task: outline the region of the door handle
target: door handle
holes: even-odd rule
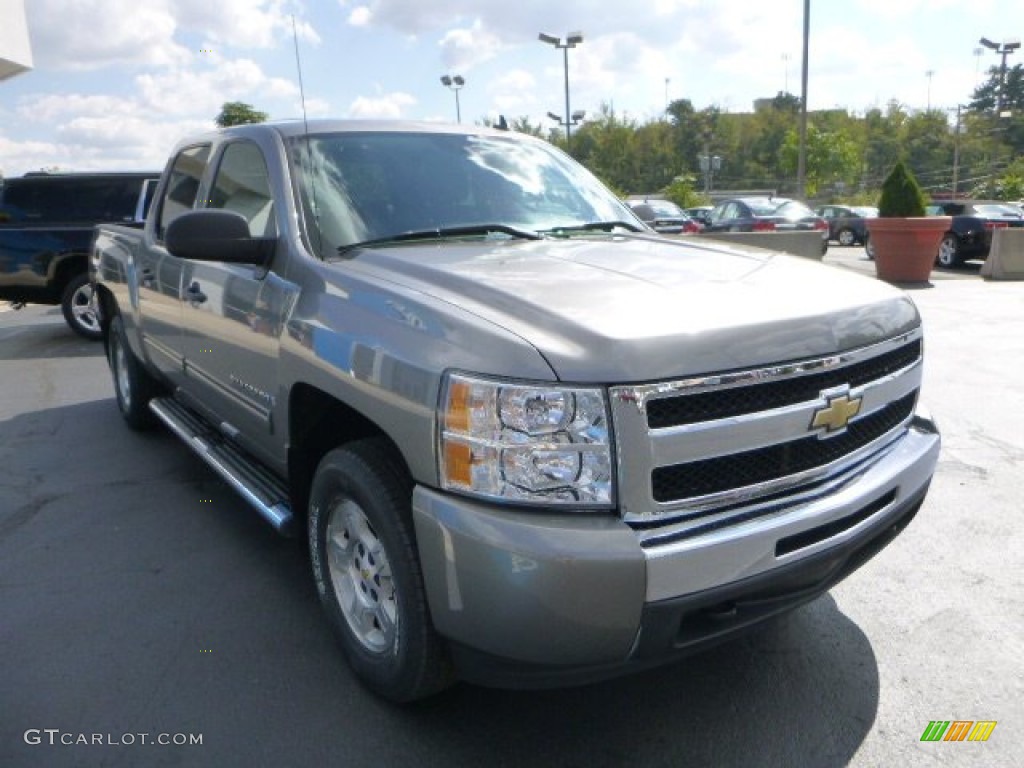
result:
[[[185,297],[190,303],[197,304],[205,302],[207,298],[206,294],[202,292],[199,284],[197,281],[193,281],[189,286],[185,292]]]

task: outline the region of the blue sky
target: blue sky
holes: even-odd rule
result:
[[[296,20],[309,116],[404,118],[455,121],[455,95],[440,84],[441,74],[461,74],[467,81],[459,96],[463,123],[504,114],[550,125],[546,112],[564,112],[563,53],[537,40],[540,31],[560,37],[580,30],[585,41],[569,53],[572,108],[595,112],[607,102],[620,114],[642,121],[661,115],[667,99],[689,98],[698,109],[714,104],[730,112],[748,111],[754,99],[787,89],[799,94],[803,0],[656,0],[634,3],[599,0],[445,0],[25,0],[35,70],[0,83],[0,169],[7,177],[53,165],[65,170],[160,168],[177,138],[208,127],[224,101],[245,101],[277,118],[301,117],[291,20]],[[811,0],[810,108],[843,107],[858,112],[894,99],[912,108],[951,107],[968,100],[979,77],[1000,60],[991,51],[975,54],[981,35],[999,41],[1024,36],[1024,3],[995,0],[842,0]],[[1021,50],[1009,58],[1010,65],[1023,59]]]

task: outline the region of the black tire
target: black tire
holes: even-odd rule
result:
[[[159,393],[159,386],[155,379],[148,373],[131,351],[121,316],[117,315],[111,320],[107,345],[108,363],[113,377],[116,402],[123,417],[130,427],[137,430],[144,430],[152,427],[156,422],[155,417],[148,407],[149,401]]]
[[[842,228],[837,234],[837,241],[840,246],[849,247],[855,245],[857,240],[855,233],[850,228]]]
[[[92,301],[93,289],[87,274],[83,273],[73,277],[65,287],[61,300],[61,307],[64,318],[71,329],[83,337],[94,341],[101,340],[103,336],[99,304]]]
[[[939,247],[936,262],[941,266],[947,268],[956,268],[962,265],[963,261],[960,255],[959,241],[955,234],[948,233],[944,235]]]
[[[864,243],[865,253],[869,260],[874,260],[875,256],[873,243],[871,242],[870,235],[866,235]]]
[[[308,530],[312,567],[318,593],[354,674],[371,690],[390,701],[408,702],[434,694],[452,684],[454,677],[447,651],[431,622],[413,530],[411,511],[412,482],[394,448],[382,437],[354,442],[326,454],[317,467],[310,491]]]

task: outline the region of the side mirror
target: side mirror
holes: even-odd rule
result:
[[[174,219],[167,227],[165,234],[166,249],[175,257],[199,261],[213,261],[263,265],[268,263],[274,252],[277,238],[258,238],[250,236],[248,221],[237,212],[217,209],[203,209],[186,212]]]

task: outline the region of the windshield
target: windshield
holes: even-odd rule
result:
[[[671,202],[659,200],[651,200],[646,202],[653,211],[656,216],[661,217],[685,218],[686,214],[678,206]]]
[[[864,218],[873,218],[878,216],[878,210],[876,207],[864,206],[856,206],[851,209],[858,215]]]
[[[976,212],[983,216],[996,217],[1021,218],[1021,212],[1018,210],[1008,205],[998,204],[982,204],[975,207]]]
[[[637,222],[630,210],[581,166],[546,143],[515,137],[445,133],[381,132],[339,132],[292,139],[289,151],[297,174],[304,219],[314,253],[329,254],[353,244],[396,237],[404,233],[502,225],[532,233],[604,221]]]
[[[816,215],[809,207],[802,203],[795,201],[789,201],[779,205],[775,212],[778,215],[790,220],[796,220],[809,217],[815,217]]]

